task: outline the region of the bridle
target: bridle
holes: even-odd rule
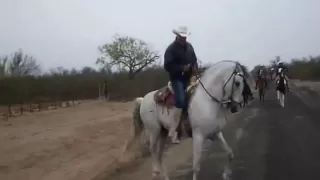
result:
[[[230,96],[226,99],[224,100],[220,100],[210,94],[204,86],[199,77],[197,75],[197,81],[198,79],[199,83],[205,91],[210,97],[211,99],[219,104],[224,105],[222,104],[233,103],[239,103],[241,102],[236,102],[233,98],[235,82],[235,77],[238,76],[242,77],[243,79],[246,77],[238,72],[238,68],[241,68],[241,66],[238,62],[226,60],[225,61],[221,61],[215,64],[217,64],[223,62],[232,62],[236,64],[235,68],[230,76],[226,82],[224,83],[223,88],[223,97],[225,96],[226,92],[225,88],[228,83],[232,80],[233,81],[232,86],[231,92]]]

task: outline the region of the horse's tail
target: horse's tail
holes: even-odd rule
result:
[[[144,127],[141,117],[140,112],[141,103],[143,99],[142,97],[139,97],[135,99],[135,104],[133,114],[133,119],[134,133],[134,137],[138,137],[141,133],[143,131]]]
[[[134,132],[133,133],[133,137],[128,142],[126,146],[125,150],[131,149],[132,146],[136,144],[136,140],[140,137],[141,134],[144,129],[144,126],[141,118],[140,111],[141,103],[143,99],[142,97],[139,97],[135,99],[134,102],[135,103],[133,113],[133,128]]]

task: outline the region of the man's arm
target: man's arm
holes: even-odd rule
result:
[[[198,71],[198,63],[196,54],[192,45],[190,44],[189,43],[191,50],[192,48],[192,57],[193,55],[192,60],[191,67],[195,68],[196,71]]]
[[[179,73],[183,71],[181,67],[176,63],[173,55],[173,47],[170,45],[166,50],[164,56],[164,67],[167,72],[172,73],[174,74]]]

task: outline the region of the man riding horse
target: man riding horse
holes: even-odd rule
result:
[[[164,59],[164,66],[165,70],[169,73],[169,76],[175,99],[175,105],[178,109],[174,115],[175,125],[170,128],[169,132],[169,136],[171,136],[173,142],[179,142],[176,135],[176,129],[179,124],[182,113],[187,108],[186,95],[185,91],[193,74],[197,71],[198,67],[197,58],[193,47],[190,43],[186,41],[188,34],[189,36],[188,27],[182,26],[172,31],[176,36],[175,41],[170,44],[167,48],[165,52]]]
[[[171,43],[167,48],[164,55],[164,68],[169,74],[172,89],[174,93],[175,106],[178,110],[176,112],[174,116],[174,120],[173,124],[170,128],[169,135],[172,139],[172,143],[179,143],[176,130],[180,124],[180,119],[187,119],[188,117],[187,104],[188,106],[187,98],[186,89],[191,86],[197,84],[194,82],[198,79],[193,76],[197,73],[198,69],[197,57],[192,45],[186,40],[188,35],[190,34],[187,27],[181,26],[176,29],[172,30],[176,36],[174,42]],[[246,92],[252,99],[252,93],[250,88],[246,81],[244,81]]]
[[[267,85],[267,81],[265,77],[265,69],[264,65],[260,65],[258,70],[257,73],[257,77],[255,89],[257,89],[258,82],[261,80],[265,81],[266,87]]]
[[[280,60],[277,64],[276,70],[276,74],[275,81],[277,83],[279,79],[282,72],[284,73],[284,77],[287,83],[286,82],[287,89],[289,92],[288,78],[286,74],[288,72],[288,68],[284,65],[283,61]]]

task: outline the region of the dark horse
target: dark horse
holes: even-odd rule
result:
[[[249,97],[252,96],[252,93],[249,86],[248,87],[247,83],[244,83],[247,85],[245,85],[242,93],[243,99],[243,103],[240,103],[240,107],[245,107],[248,103]]]
[[[262,77],[258,78],[257,86],[259,94],[260,102],[265,100],[265,92],[267,88],[267,81],[265,77]]]
[[[277,78],[276,86],[276,90],[282,92],[280,93],[286,94],[286,93],[288,90],[287,86],[288,87],[286,83],[288,83],[285,79],[285,75],[283,71],[280,73],[278,80]]]
[[[287,82],[288,83],[286,79],[285,80],[285,75],[283,71],[282,71],[279,76],[279,78],[276,82],[277,99],[279,100],[281,106],[284,107],[285,95],[289,90],[288,86]]]

